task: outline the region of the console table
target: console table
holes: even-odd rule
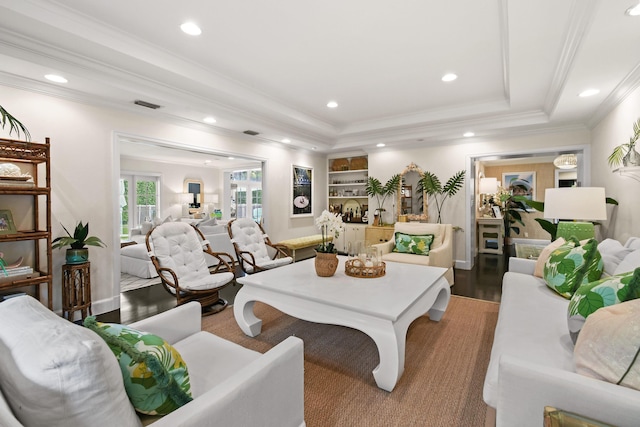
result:
[[[503,254],[503,219],[499,218],[477,218],[478,230],[478,253]]]

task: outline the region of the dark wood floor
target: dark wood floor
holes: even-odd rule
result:
[[[486,254],[479,254],[476,260],[476,264],[472,270],[455,269],[455,285],[451,288],[452,294],[496,302],[500,302],[502,277],[508,266],[508,257],[502,255]],[[121,306],[120,310],[97,316],[99,320],[106,322],[116,322],[128,324],[167,310],[175,306],[175,298],[160,285],[129,291],[121,294]],[[221,291],[221,297],[225,299],[231,304],[241,285],[234,284]]]

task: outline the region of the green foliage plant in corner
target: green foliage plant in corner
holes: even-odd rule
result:
[[[14,132],[16,132],[18,139],[20,136],[20,131],[22,130],[26,140],[30,141],[31,137],[29,132],[25,126],[0,105],[0,121],[3,130],[8,122],[9,126],[10,126],[9,131],[10,136]]]
[[[400,174],[394,175],[383,185],[379,179],[370,176],[367,181],[367,184],[365,189],[368,195],[372,197],[375,197],[379,207],[375,210],[380,214],[380,225],[382,225],[381,213],[385,211],[383,207],[386,198],[394,194],[398,189],[401,178]]]
[[[434,200],[438,214],[437,223],[441,223],[441,214],[445,201],[456,194],[463,186],[465,175],[465,170],[461,170],[448,179],[444,186],[436,175],[430,172],[425,172],[420,181],[421,188],[418,189],[421,194],[422,191],[426,192],[427,196]]]
[[[615,168],[621,165],[626,166],[635,166],[640,165],[640,154],[635,149],[636,143],[640,137],[640,117],[633,125],[633,134],[630,138],[628,143],[622,144],[614,148],[613,152],[609,155],[608,160],[609,166]]]

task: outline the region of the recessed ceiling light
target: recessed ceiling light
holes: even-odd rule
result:
[[[379,143],[375,146],[378,147],[385,147],[385,144],[383,143]]]
[[[287,138],[285,138],[281,140],[281,142],[286,144],[291,143],[291,140]]]
[[[208,116],[204,118],[203,121],[210,124],[216,123],[216,119],[214,117]]]
[[[639,3],[634,6],[628,8],[625,12],[626,15],[631,16],[639,16],[640,14],[640,3]]]
[[[191,35],[196,36],[201,34],[202,30],[195,23],[191,22],[184,22],[180,27],[183,32],[189,35]]]
[[[577,96],[582,97],[589,97],[597,94],[601,91],[598,89],[588,89],[578,94],[580,95]]]
[[[58,83],[67,83],[68,81],[67,79],[61,76],[53,74],[49,74],[45,75],[45,78],[51,81]]]
[[[228,160],[234,160],[235,158],[230,156],[229,155]]]
[[[318,147],[314,146],[313,145],[312,150],[317,150],[317,148]]]
[[[457,79],[458,77],[457,75],[452,73],[448,73],[443,76],[442,79],[443,82],[451,82]]]
[[[334,108],[338,107],[338,103],[335,101],[331,101],[327,103],[327,107],[330,108]]]
[[[204,163],[205,165],[209,165],[211,162],[211,160],[205,160]]]
[[[462,135],[465,137],[471,137],[475,136],[475,133],[473,132],[466,132]]]

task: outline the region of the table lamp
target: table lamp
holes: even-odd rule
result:
[[[591,221],[607,220],[605,189],[600,187],[569,187],[567,188],[549,188],[545,190],[544,213],[544,218],[559,220],[556,237],[568,238],[574,236],[580,240],[589,239],[595,237],[595,227]]]
[[[478,191],[481,196],[481,205],[479,209],[482,216],[484,216],[492,213],[491,211],[491,207],[488,202],[486,196],[495,194],[498,190],[498,185],[497,178],[489,177],[484,177],[479,179]]]

